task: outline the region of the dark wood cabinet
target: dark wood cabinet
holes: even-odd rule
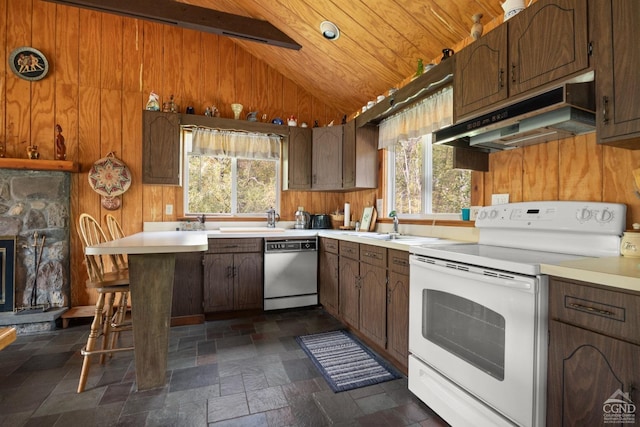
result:
[[[339,317],[339,277],[338,240],[322,237],[319,240],[320,244],[319,257],[319,264],[318,268],[319,274],[319,299],[320,303],[328,313],[335,317]]]
[[[262,239],[256,238],[234,239],[209,239],[209,249],[204,256],[204,312],[219,312],[237,310],[260,309],[263,305],[263,266]]]
[[[181,181],[180,173],[181,169],[180,124],[180,114],[143,110],[143,129],[142,180],[143,184],[172,185],[180,185]]]
[[[587,69],[589,65],[589,50],[587,0],[541,0],[531,5],[507,22],[510,67],[509,74],[509,96],[514,96],[554,81],[559,80]]]
[[[598,142],[630,149],[640,149],[640,85],[636,84],[640,60],[640,49],[630,49],[633,40],[640,40],[640,27],[637,22],[640,17],[640,3],[636,0],[604,0],[596,2],[596,14],[599,18],[595,23],[598,43],[595,44],[596,70],[596,95],[599,102],[596,114]]]
[[[312,166],[312,128],[289,127],[289,136],[283,151],[283,190],[307,190],[311,189]]]
[[[343,126],[327,126],[312,128],[312,189],[317,190],[333,190],[342,188],[342,150],[343,130]]]
[[[467,47],[461,50],[455,55],[454,94],[454,105],[456,116],[460,117],[464,116],[505,100],[509,94],[507,85],[508,73],[507,24],[504,24],[487,33]]]
[[[408,368],[408,347],[409,325],[409,252],[390,249],[388,251],[389,269],[387,291],[387,350],[392,357],[398,361],[405,370]]]
[[[455,56],[454,91],[455,118],[459,120],[473,113],[477,113],[507,99],[586,71],[589,66],[589,52],[587,0],[540,0],[460,51]]]
[[[339,314],[341,319],[350,326],[356,329],[360,327],[360,318],[359,314],[360,310],[360,292],[359,288],[360,284],[359,267],[359,244],[340,240],[339,245],[340,254],[339,259]]]
[[[370,339],[381,348],[385,348],[387,336],[386,332],[387,318],[387,248],[372,245],[360,244],[360,259],[359,288],[360,294],[359,298],[360,308],[359,316],[360,330],[366,337]]]
[[[368,125],[360,127],[356,127],[356,121],[353,120],[344,125],[343,147],[342,164],[343,162],[342,175],[342,189],[350,189],[377,188],[377,183],[378,159],[377,155],[378,133],[378,127],[373,125]]]
[[[176,253],[171,318],[172,316],[172,325],[200,323],[204,322],[203,309],[203,254],[200,252],[188,253]]]
[[[588,283],[556,278],[550,278],[550,323],[547,396],[547,426],[590,426],[627,425],[620,422],[613,422],[609,417],[623,416],[620,404],[605,405],[608,399],[620,399],[636,405],[640,397],[637,390],[640,380],[640,344],[640,335],[637,330],[640,323],[640,295],[608,288],[597,287]],[[633,410],[636,423],[638,415]]]

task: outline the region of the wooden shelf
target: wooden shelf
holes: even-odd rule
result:
[[[29,170],[52,171],[75,172],[79,172],[78,164],[72,161],[60,160],[23,159],[21,158],[0,158],[0,169],[16,169]]]

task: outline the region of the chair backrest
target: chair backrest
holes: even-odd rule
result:
[[[123,231],[121,226],[117,219],[111,214],[106,214],[105,219],[111,240],[116,240],[125,237],[126,235]],[[125,254],[119,254],[115,256],[118,264],[117,268],[121,270],[128,268],[128,260]]]
[[[78,233],[82,243],[88,275],[91,282],[103,281],[105,273],[105,263],[103,257],[99,255],[87,255],[85,249],[86,247],[109,241],[108,240],[99,223],[90,214],[82,213],[79,218],[79,224]],[[111,262],[115,269],[120,269],[116,256],[110,255]]]

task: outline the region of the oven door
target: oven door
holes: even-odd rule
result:
[[[450,382],[517,424],[526,426],[544,424],[544,401],[546,370],[546,276],[524,276],[413,255],[410,266],[410,320],[409,349],[413,357],[439,374],[444,382]],[[453,411],[460,411],[460,402],[452,402]],[[410,381],[413,374],[410,367],[409,373]],[[441,390],[441,384],[434,387]]]

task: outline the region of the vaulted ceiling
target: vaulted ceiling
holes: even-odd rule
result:
[[[468,37],[474,14],[483,13],[482,22],[487,24],[503,13],[500,0],[262,0],[178,0],[184,3],[234,14],[268,21],[303,47],[299,50],[286,49],[238,39],[233,39],[254,56],[264,61],[321,100],[347,114],[357,111],[370,100],[396,86],[414,74],[419,57],[427,63],[440,58],[442,49],[454,47]],[[333,21],[340,29],[340,37],[334,41],[325,40],[319,31],[320,23],[325,20]]]

